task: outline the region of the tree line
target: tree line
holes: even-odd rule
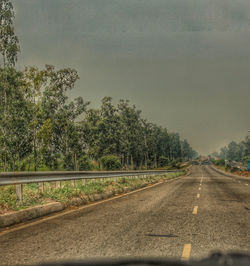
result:
[[[227,145],[222,148],[221,149],[219,153],[215,153],[211,154],[226,160],[231,161],[235,161],[245,163],[249,160],[250,160],[250,141],[249,137],[245,137],[245,140],[238,142],[232,141]]]
[[[185,140],[181,140],[178,133],[170,133],[164,128],[148,121],[141,116],[141,111],[126,100],[120,100],[118,104],[114,105],[111,97],[103,97],[100,108],[93,109],[89,107],[89,102],[80,97],[71,100],[69,95],[79,77],[77,71],[71,68],[58,69],[51,65],[46,65],[43,70],[36,67],[27,67],[21,71],[15,68],[17,56],[20,51],[18,38],[15,34],[13,25],[14,15],[13,7],[10,0],[1,0],[0,5],[0,102],[0,165],[2,171],[13,171],[51,169],[89,170],[94,167],[99,168],[109,160],[117,160],[116,168],[131,169],[144,169],[160,167],[173,163],[192,159],[198,155]]]

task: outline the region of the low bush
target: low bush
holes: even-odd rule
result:
[[[220,160],[215,160],[215,163],[214,161],[215,165],[220,166],[224,166],[225,164],[225,160],[223,159],[218,159]]]
[[[163,167],[168,165],[169,161],[169,159],[168,158],[164,156],[160,156],[159,159],[159,164],[158,162],[159,167]]]
[[[117,170],[121,169],[121,165],[120,158],[118,156],[112,155],[105,155],[100,158],[100,162],[103,169],[108,170]]]
[[[81,156],[78,162],[79,168],[80,171],[89,170],[93,170],[94,166],[93,164],[86,155],[82,155],[84,156]]]

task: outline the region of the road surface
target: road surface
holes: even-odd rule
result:
[[[109,257],[161,256],[179,258],[199,258],[209,255],[212,251],[219,250],[226,251],[237,250],[250,252],[250,180],[244,179],[236,179],[221,175],[208,166],[193,166],[190,175],[165,183],[113,200],[75,211],[62,216],[36,223],[0,234],[0,264],[31,264],[56,260]]]

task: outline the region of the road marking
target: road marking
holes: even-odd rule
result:
[[[112,197],[107,199],[85,205],[76,209],[71,210],[67,210],[67,209],[61,212],[62,213],[55,214],[52,216],[46,217],[48,216],[40,217],[36,218],[40,220],[32,222],[31,222],[27,224],[24,222],[24,224],[22,223],[16,225],[12,225],[15,227],[7,227],[2,230],[0,230],[0,237],[9,233],[17,231],[35,225],[51,220],[55,219],[62,216],[72,213],[98,205],[107,202],[120,198],[124,197],[128,195],[132,194],[148,189],[161,184],[170,182],[181,178],[184,176],[179,176],[179,177],[171,179],[161,182],[150,185],[146,187],[123,194],[115,196]]]
[[[200,194],[197,194],[197,198],[200,198]]]
[[[248,183],[244,184],[248,186]]]
[[[195,215],[196,215],[198,210],[198,206],[194,206],[193,213]]]
[[[201,187],[199,187],[199,190],[201,190]]]
[[[184,260],[188,260],[190,258],[191,248],[191,244],[185,244],[183,250],[181,259]]]

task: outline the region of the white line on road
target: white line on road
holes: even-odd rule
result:
[[[191,244],[185,244],[183,250],[181,259],[184,260],[188,260],[190,258],[191,248]]]

